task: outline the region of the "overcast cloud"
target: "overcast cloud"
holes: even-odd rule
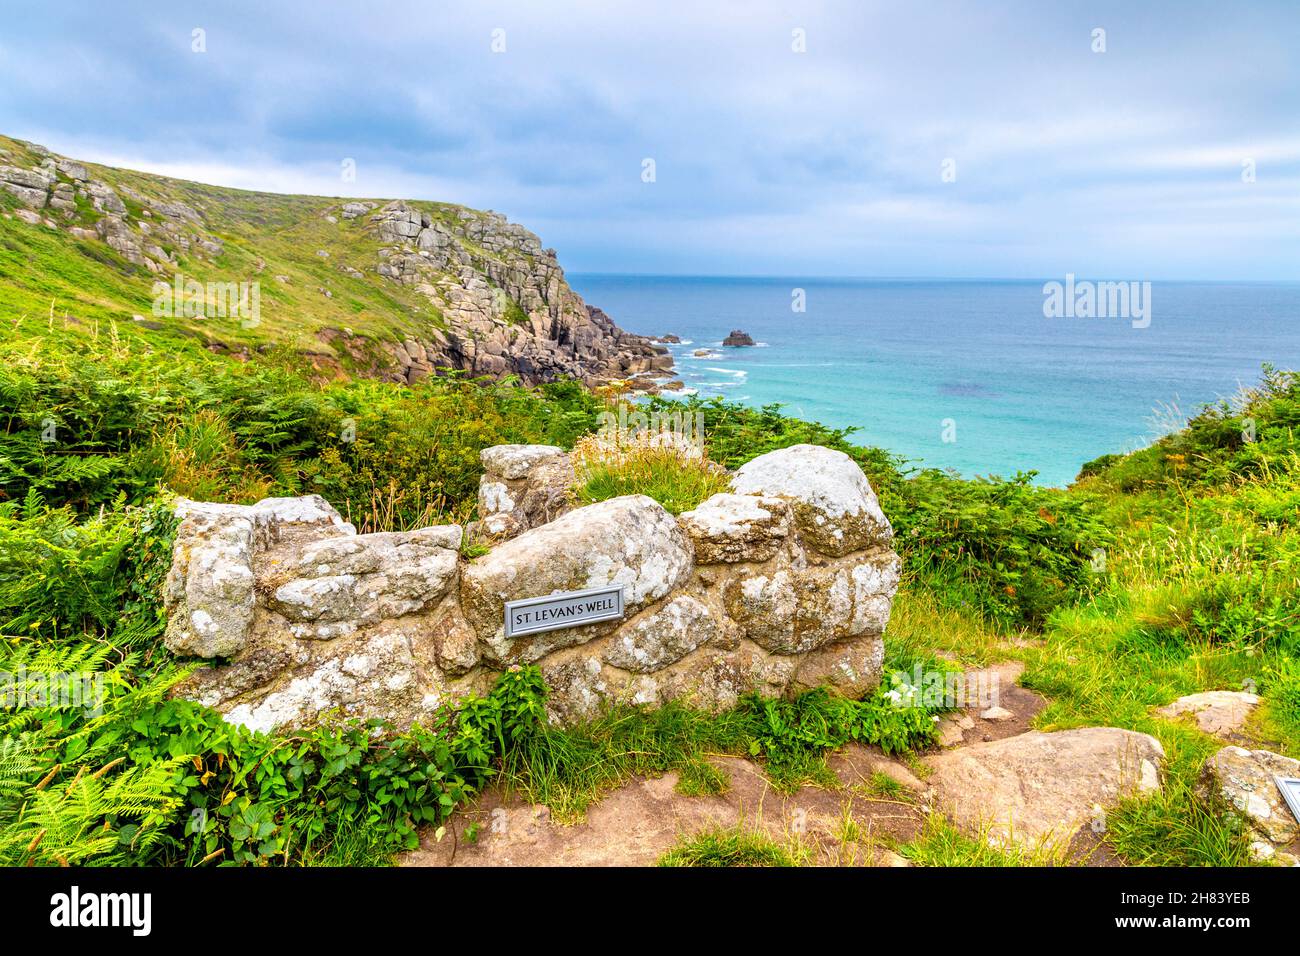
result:
[[[364,2],[63,2],[56,7],[4,0],[0,30],[0,130],[80,158],[245,188],[338,195],[439,199],[499,210],[539,233],[571,271],[802,275],[1050,277],[1066,273],[1127,278],[1300,278],[1300,3],[965,3],[553,2]],[[1105,29],[1106,53],[1093,52],[1093,29]],[[645,158],[656,161],[656,182],[641,181]],[[339,175],[344,159],[356,160],[355,183]],[[805,30],[806,53],[791,50],[794,30]],[[203,29],[207,52],[192,52],[194,30]],[[941,178],[945,159],[954,160],[955,183]],[[505,52],[493,52],[494,30],[504,31]],[[1242,182],[1246,160],[1254,161],[1255,182]]]

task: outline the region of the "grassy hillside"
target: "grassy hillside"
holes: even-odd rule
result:
[[[544,249],[536,235],[496,214],[438,202],[280,195],[222,188],[70,160],[33,145],[0,136],[0,308],[12,318],[39,317],[93,330],[116,322],[115,336],[167,351],[197,346],[243,358],[273,350],[287,351],[324,378],[356,372],[391,380],[414,381],[443,366],[501,377],[512,372],[531,382],[576,376],[592,385],[642,375],[650,382],[667,374],[672,357],[643,338],[621,331],[604,315],[592,312],[569,287],[553,250]]]
[[[162,203],[180,203],[197,212],[202,220],[194,229],[219,241],[222,250],[214,256],[163,245],[175,258],[174,269],[205,283],[261,280],[262,321],[255,329],[219,316],[198,319],[172,318],[160,329],[131,329],[133,315],[151,319],[155,274],[95,239],[70,236],[70,226],[92,230],[105,214],[80,201],[75,215],[55,219],[58,229],[7,218],[0,227],[0,308],[6,316],[70,317],[91,324],[118,321],[121,335],[136,333],[170,347],[181,337],[252,347],[275,343],[312,351],[322,348],[314,333],[323,328],[346,328],[392,341],[446,322],[438,309],[411,288],[348,274],[343,266],[361,271],[376,259],[381,243],[366,232],[364,218],[339,219],[340,199],[247,192],[84,163],[91,176],[112,186],[124,200],[126,222],[136,225],[156,219],[129,195],[133,192]],[[36,166],[43,157],[27,145],[0,135],[1,162],[22,167]],[[410,205],[452,223],[463,207],[416,201]],[[0,190],[0,209],[12,213],[23,206],[14,195]]]

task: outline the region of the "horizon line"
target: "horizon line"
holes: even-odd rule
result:
[[[1065,275],[1073,275],[1081,281],[1095,281],[1203,284],[1300,284],[1300,278],[1191,278],[1168,277],[1141,279],[1073,273],[1035,277],[904,275],[842,275],[820,274],[768,273],[637,272],[623,270],[601,271],[565,269],[565,277],[593,277],[659,279],[740,279],[763,280],[905,282],[1033,283],[1058,281]]]

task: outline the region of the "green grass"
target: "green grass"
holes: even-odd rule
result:
[[[839,783],[826,764],[826,755],[851,740],[881,744],[898,753],[928,744],[934,737],[932,711],[922,707],[893,708],[883,696],[884,690],[860,702],[841,699],[818,689],[788,701],[745,697],[737,707],[714,716],[672,703],[657,709],[619,707],[570,728],[542,727],[503,758],[504,784],[530,802],[547,804],[558,821],[572,822],[581,818],[592,804],[634,775],[656,776],[673,769],[679,773],[678,791],[691,796],[724,793],[726,777],[707,762],[708,756],[726,754],[758,759],[776,790],[791,793],[807,782],[835,788]]]
[[[367,217],[331,223],[324,217],[344,201],[338,198],[285,195],[230,189],[86,163],[91,175],[115,188],[126,205],[128,224],[157,224],[125,190],[133,190],[158,201],[184,203],[201,213],[202,226],[186,223],[187,232],[197,228],[221,240],[224,251],[214,258],[181,251],[173,270],[200,281],[260,281],[263,319],[256,328],[245,328],[237,320],[165,318],[163,330],[135,330],[144,340],[170,349],[188,339],[251,347],[277,345],[320,353],[323,344],[316,334],[323,329],[350,329],[368,343],[394,342],[445,327],[446,321],[439,309],[412,287],[379,279],[374,272],[381,244],[367,229]],[[42,315],[70,315],[84,321],[129,323],[136,313],[151,319],[154,273],[128,262],[99,240],[76,240],[61,229],[27,225],[15,219],[0,221],[0,316]],[[410,205],[463,232],[458,214],[483,215],[449,203],[415,202]],[[38,164],[40,156],[15,140],[0,135],[0,148],[12,154],[9,162],[28,167]],[[91,227],[102,216],[78,195],[78,211],[71,221],[55,215],[61,226]],[[459,240],[480,267],[496,257],[467,240]],[[507,320],[515,324],[527,318],[516,303],[510,303]],[[377,347],[369,352],[378,363],[371,371],[391,363]],[[348,370],[357,363],[343,351],[337,357]],[[348,276],[343,265],[363,271],[365,278]],[[174,267],[165,265],[163,278],[169,280]]]
[[[659,859],[658,865],[665,867],[792,867],[802,865],[803,860],[798,850],[783,846],[760,832],[743,826],[705,830],[682,841]]]
[[[912,802],[912,792],[896,779],[881,771],[875,771],[859,788],[866,796],[902,802]]]
[[[690,461],[668,451],[647,450],[638,453],[619,463],[598,462],[585,467],[574,495],[580,503],[587,504],[625,495],[647,495],[662,504],[666,510],[675,515],[693,509],[712,495],[729,490],[729,474],[706,461]]]
[[[699,766],[708,753],[744,753],[749,745],[748,729],[743,715],[734,711],[715,717],[671,704],[657,710],[626,708],[614,709],[592,720],[567,729],[546,726],[505,756],[502,775],[506,787],[531,802],[547,804],[556,820],[567,823],[581,819],[590,805],[634,775],[656,776],[674,769],[684,773],[684,779],[702,787],[708,784],[707,774]]]
[[[678,770],[678,778],[675,789],[679,793],[685,796],[715,796],[725,793],[729,788],[729,782],[725,774],[706,759],[698,758],[682,764]]]
[[[1049,841],[1037,841],[1025,845],[1009,840],[1001,847],[990,840],[990,831],[984,830],[973,833],[963,832],[941,815],[932,813],[927,819],[922,831],[916,839],[898,846],[898,852],[916,865],[935,867],[1008,867],[1061,865],[1065,860],[1062,847]]]

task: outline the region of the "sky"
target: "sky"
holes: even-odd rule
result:
[[[242,188],[327,195],[444,200],[499,211],[537,232],[570,272],[814,276],[1058,277],[1300,280],[1300,2],[1204,3],[1188,0],[1105,2],[679,2],[439,0],[64,1],[56,5],[0,0],[0,131],[77,158]]]

